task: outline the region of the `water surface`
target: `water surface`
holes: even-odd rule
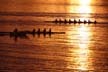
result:
[[[87,72],[91,71],[92,72],[107,72],[108,70],[108,40],[108,2],[104,0],[85,0],[87,1],[81,0],[58,0],[60,1],[52,0],[45,1],[43,0],[17,0],[19,1],[13,0],[1,0],[0,3],[0,32],[3,32],[12,31],[16,28],[21,31],[26,30],[30,30],[31,32],[34,28],[36,29],[40,28],[42,31],[45,27],[48,30],[50,28],[55,32],[64,32],[67,34],[55,34],[50,36],[48,35],[44,36],[44,35],[37,36],[39,35],[31,36],[33,35],[27,35],[28,38],[22,38],[18,37],[17,40],[13,39],[15,38],[8,35],[4,36],[0,36],[0,71],[15,72],[13,71],[24,72],[73,72],[77,72],[82,71]],[[95,24],[91,23],[91,24],[78,23],[74,24],[75,23],[69,24],[62,24],[48,23],[43,21],[49,21],[57,19],[55,18],[65,19],[69,19],[74,20],[74,19],[83,21],[84,20],[89,20],[93,21],[95,20],[99,23]]]

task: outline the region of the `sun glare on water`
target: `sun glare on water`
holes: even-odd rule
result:
[[[79,3],[80,1],[80,5],[89,5],[91,1],[92,0],[80,0]]]
[[[91,13],[91,9],[89,5],[90,5],[91,1],[92,0],[80,0],[79,3],[80,5],[78,11],[81,13]]]
[[[90,28],[84,25],[80,25],[77,29],[76,27],[76,32],[78,35],[78,37],[70,36],[70,40],[71,38],[70,43],[71,44],[74,46],[75,46],[76,49],[72,50],[74,49],[71,49],[69,50],[73,52],[72,55],[73,57],[73,53],[75,54],[75,58],[71,57],[73,58],[70,58],[70,61],[74,61],[75,64],[72,68],[72,65],[67,66],[67,68],[71,69],[75,69],[83,71],[86,71],[90,69],[88,68],[93,68],[89,65],[93,63],[88,62],[90,61],[89,60],[90,56],[91,56],[89,47],[91,43],[90,42],[92,33]],[[73,41],[73,40],[71,39],[76,38],[77,38],[77,40],[74,44]]]

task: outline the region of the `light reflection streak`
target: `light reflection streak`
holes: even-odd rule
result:
[[[79,25],[76,29],[76,33],[78,33],[74,36],[69,36],[71,40],[70,39],[70,43],[72,46],[73,44],[75,49],[70,49],[70,50],[72,53],[72,58],[70,58],[70,62],[71,61],[75,60],[74,61],[74,64],[75,62],[74,66],[69,66],[67,67],[71,69],[72,68],[79,70],[88,70],[89,68],[89,63],[90,65],[89,58],[90,54],[89,50],[91,35],[93,33],[90,32],[90,28],[84,25],[80,25],[80,28]],[[73,42],[72,38],[77,38],[77,42],[73,43]],[[74,59],[73,59],[73,55],[74,57]],[[73,53],[74,52],[74,56]]]
[[[91,2],[91,0],[79,0],[80,5],[89,5]]]
[[[91,32],[89,27],[88,27],[83,24],[81,24],[81,25],[76,28],[75,27],[76,32],[74,36],[69,36],[70,38],[70,44],[71,44],[76,48],[78,49],[74,49],[75,59],[74,57],[75,65],[73,66],[68,66],[68,68],[72,68],[80,70],[89,70],[90,66],[89,68],[90,62],[89,63],[90,50],[89,49],[91,36],[92,32]],[[92,8],[89,6],[92,0],[78,0],[79,4],[78,8],[76,7],[78,9],[75,9],[69,8],[69,12],[73,12],[71,11],[76,10],[76,13],[79,13],[80,18],[77,19],[80,19],[81,21],[85,20],[89,20],[87,19],[88,17],[88,15],[89,17],[91,12],[92,14]],[[74,38],[77,38],[77,42],[73,43],[72,39]],[[69,50],[73,52],[73,49],[71,49]],[[72,56],[72,59],[69,60],[73,61],[73,58]],[[72,0],[69,1],[72,2]],[[70,34],[72,33],[70,32],[69,32]],[[73,54],[71,55],[73,56]],[[77,36],[79,37],[76,37]]]
[[[85,19],[89,16],[90,16],[90,13],[92,13],[92,9],[91,6],[88,5],[90,4],[92,0],[80,0],[79,2],[80,4],[77,10],[78,13],[79,11],[81,18],[83,14],[82,13],[86,14],[84,15]]]
[[[82,27],[78,28],[79,37],[79,41],[78,46],[79,44],[79,49],[77,53],[78,53],[79,58],[78,58],[77,62],[79,62],[79,67],[77,69],[83,70],[87,70],[88,68],[88,61],[89,55],[89,51],[88,47],[89,49],[88,45],[89,47],[90,33],[88,32],[89,30],[90,29],[85,26],[80,26]]]
[[[88,13],[91,13],[92,11],[90,6],[81,5],[81,7],[80,5],[77,11],[80,13],[85,13],[89,15]]]
[[[84,18],[82,19],[87,19],[90,15],[90,13],[93,13],[92,7],[90,5],[92,1],[93,0],[79,0],[75,2],[79,4],[76,6],[71,7],[71,5],[68,9],[68,11],[71,13],[76,12],[74,13],[79,13],[81,19]],[[70,0],[70,3],[73,3],[73,0]]]

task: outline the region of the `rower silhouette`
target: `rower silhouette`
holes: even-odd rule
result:
[[[33,36],[34,38],[35,36],[35,34],[36,30],[34,28],[32,32]]]
[[[37,33],[38,37],[40,37],[40,32],[41,34],[40,29],[41,28],[38,28]]]
[[[69,19],[69,24],[72,23],[71,19]]]
[[[74,24],[77,23],[77,22],[74,18]]]
[[[44,37],[46,37],[46,28],[44,28],[43,33]]]
[[[50,27],[48,34],[49,32],[49,37],[51,38],[52,31],[51,33],[51,29]]]
[[[69,22],[65,19],[64,22],[65,24]]]

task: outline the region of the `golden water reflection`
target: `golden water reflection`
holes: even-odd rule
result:
[[[92,11],[91,6],[89,6],[91,2],[91,0],[81,0],[79,1],[80,5],[78,9],[78,12],[81,13],[91,13]]]
[[[92,11],[91,7],[89,6],[82,5],[80,6],[79,7],[77,11],[80,13],[91,13]]]
[[[92,3],[92,0],[77,0],[76,3],[77,4],[79,5],[72,7],[70,6],[68,10],[70,13],[73,13],[74,10],[76,14],[77,13],[78,13],[80,17],[77,19],[81,19],[81,21],[86,20],[88,20],[89,16],[90,18],[90,13],[94,13],[93,12],[92,6],[89,5]],[[70,0],[70,3],[73,3],[73,0]]]
[[[76,28],[76,32],[75,32],[78,37],[71,36],[69,37],[73,37],[71,38],[70,39],[70,44],[75,45],[77,46],[73,46],[77,48],[74,50],[75,57],[74,58],[75,65],[73,66],[69,66],[67,67],[70,68],[72,67],[72,69],[75,68],[73,69],[84,70],[88,70],[93,68],[90,68],[90,65],[92,65],[89,60],[90,56],[89,58],[90,54],[90,50],[89,49],[91,36],[92,32],[90,31],[91,29],[83,24],[82,24]],[[88,20],[88,19],[90,15],[91,12],[92,14],[92,10],[91,6],[88,6],[91,4],[92,0],[78,0],[77,3],[79,3],[79,6],[75,8],[74,8],[75,11],[76,9],[76,13],[79,13],[80,18],[77,19],[84,20]],[[72,38],[75,38],[77,39],[77,42],[73,43],[72,39],[73,40]],[[69,8],[69,12],[73,12],[71,11],[74,10],[71,8]],[[72,60],[71,58],[70,61],[73,61],[73,57],[72,56]],[[70,49],[71,52],[73,49]],[[69,1],[72,2],[72,0]],[[72,55],[73,56],[73,53]]]
[[[76,36],[78,37],[70,36],[71,41],[70,39],[70,44],[72,44],[73,45],[75,49],[71,49],[68,51],[74,52],[74,57],[75,58],[71,57],[73,58],[70,58],[70,61],[73,61],[74,60],[75,64],[73,67],[72,66],[68,66],[68,68],[70,68],[74,69],[72,68],[80,70],[85,70],[94,69],[90,67],[92,64],[89,60],[90,60],[90,56],[91,56],[90,52],[89,47],[91,43],[90,42],[92,35],[91,29],[87,26],[83,24],[81,25],[77,27],[76,27],[75,31],[76,29],[76,35],[74,36],[78,35]],[[77,42],[73,43],[72,37],[73,38],[77,38]],[[72,52],[72,56],[73,56],[73,54]]]
[[[91,15],[89,14],[93,12],[91,6],[88,6],[91,4],[92,0],[80,0],[79,2],[79,6],[77,10],[78,13],[79,11],[81,18],[82,16],[82,13],[86,14],[84,15],[83,16],[84,18],[85,16],[85,19]]]
[[[92,0],[79,0],[79,4],[82,5],[90,5],[90,4]]]
[[[77,52],[79,57],[77,61],[79,64],[78,69],[83,70],[88,70],[88,65],[89,51],[89,47],[88,47],[90,43],[90,34],[92,34],[88,32],[91,30],[88,30],[90,29],[85,26],[82,26],[78,28],[79,38],[79,44],[78,42],[79,48]]]

